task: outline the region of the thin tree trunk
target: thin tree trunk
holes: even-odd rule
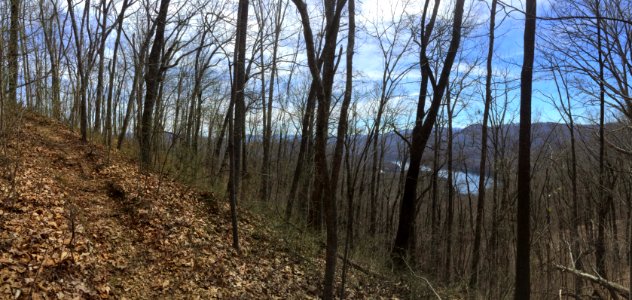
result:
[[[285,216],[286,222],[290,219],[294,202],[296,198],[296,194],[298,190],[301,176],[304,168],[304,162],[306,161],[308,146],[309,141],[311,138],[312,133],[310,124],[312,123],[313,115],[315,108],[316,101],[315,90],[315,83],[313,82],[310,88],[307,99],[305,111],[302,122],[301,137],[297,161],[293,176],[289,194],[286,204]]]
[[[470,288],[477,289],[479,268],[481,238],[482,234],[482,224],[485,213],[484,205],[485,206],[486,187],[485,185],[487,177],[486,167],[487,161],[488,135],[488,126],[489,114],[492,98],[492,78],[493,72],[492,67],[495,33],[494,35],[497,0],[492,0],[490,15],[489,36],[489,41],[486,66],[487,70],[485,86],[485,100],[481,133],[481,147],[479,171],[478,194],[478,202],[475,235],[473,249],[472,268],[470,282]]]
[[[132,84],[132,89],[129,95],[125,115],[123,119],[123,123],[121,129],[119,133],[117,144],[117,149],[120,150],[121,148],[127,132],[130,120],[132,116],[134,106],[138,94],[137,93],[140,83],[141,72],[141,67],[139,66],[140,62],[136,62],[134,78]]]
[[[109,83],[107,99],[106,110],[105,141],[108,146],[111,146],[112,128],[112,101],[114,84],[114,80],[116,68],[116,64],[118,55],[118,50],[120,45],[120,41],[122,30],[123,19],[125,12],[129,5],[129,0],[124,0],[117,21],[118,22],[117,27],[116,37],[114,45],[113,54],[109,77]]]
[[[270,157],[272,133],[272,110],[273,106],[275,77],[277,70],[277,57],[279,40],[285,14],[285,10],[282,0],[279,0],[276,6],[275,15],[275,26],[272,57],[270,78],[269,83],[267,109],[265,107],[263,112],[267,111],[264,122],[265,126],[264,131],[262,168],[261,172],[262,180],[260,191],[261,199],[265,202],[269,201],[270,193]],[[264,95],[262,91],[262,99]]]
[[[29,61],[29,57],[27,49],[27,43],[28,43],[24,24],[19,29],[19,40],[21,40],[20,44],[22,59],[22,63],[24,82],[27,83],[31,82],[31,73],[30,71],[31,65]],[[25,93],[26,107],[33,109],[34,105],[33,103],[32,90],[32,84],[25,84]]]
[[[599,204],[597,210],[598,216],[597,233],[597,237],[595,245],[595,250],[596,270],[599,275],[603,277],[607,277],[605,262],[606,245],[605,242],[605,233],[606,219],[609,208],[606,198],[605,191],[605,133],[604,129],[605,123],[605,99],[604,76],[604,64],[602,50],[602,30],[600,14],[600,0],[596,1],[597,29],[597,44],[599,71],[599,99],[600,103],[599,124],[599,169],[598,190]]]
[[[7,52],[8,64],[8,103],[10,110],[15,108],[17,104],[17,94],[18,72],[18,48],[19,40],[18,42],[19,24],[19,18],[20,0],[10,0],[10,26],[9,30],[8,53]]]
[[[53,16],[57,15],[57,11],[53,10],[53,15],[48,22],[44,17],[44,4],[43,0],[40,0],[40,17],[42,24],[45,42],[51,66],[51,93],[52,113],[52,117],[57,120],[61,120],[61,111],[60,88],[59,65],[59,59],[57,55],[55,37],[52,24]]]
[[[452,251],[454,206],[454,183],[453,174],[454,170],[453,165],[453,119],[454,107],[451,101],[451,93],[446,93],[448,126],[447,149],[446,148],[447,155],[447,179],[446,177],[448,192],[448,204],[446,220],[446,237],[447,241],[446,248],[446,261],[444,273],[446,282],[450,282],[451,278],[452,264]]]
[[[553,70],[554,80],[560,100],[564,109],[564,113],[568,119],[568,127],[570,135],[571,153],[571,169],[569,174],[571,181],[571,198],[572,203],[571,238],[572,245],[571,254],[573,259],[571,266],[579,271],[583,269],[580,252],[580,229],[581,223],[579,211],[579,200],[577,180],[577,162],[576,139],[574,116],[572,110],[571,102],[568,85],[560,69],[558,67],[557,72],[559,73],[560,79],[565,89],[566,105],[563,103],[562,94],[555,72]],[[578,296],[581,293],[582,279],[575,277],[575,292]]]
[[[337,208],[335,200],[335,192],[332,188],[326,154],[329,113],[335,68],[335,54],[341,14],[346,0],[339,0],[336,4],[333,0],[325,3],[325,14],[328,26],[322,54],[323,65],[322,74],[318,66],[311,26],[306,4],[301,0],[293,0],[300,14],[303,26],[309,67],[312,78],[316,83],[316,93],[318,101],[318,107],[316,119],[315,152],[315,166],[316,170],[315,183],[322,187],[323,203],[325,215],[327,238],[325,275],[324,280],[323,299],[334,299],[334,280],[337,257]]]
[[[352,97],[353,87],[353,59],[355,43],[355,0],[349,0],[348,5],[349,22],[348,37],[346,55],[346,82],[344,98],[341,106],[339,122],[332,166],[332,176],[331,180],[332,190],[335,191],[337,186],[338,176],[342,161],[342,157],[348,125],[348,112]],[[340,298],[344,300],[344,289],[346,277],[346,272],[349,244],[349,236],[352,226],[352,197],[349,197],[347,216],[347,228],[345,242],[344,258],[343,263],[342,280],[340,292]],[[349,156],[347,148],[346,155],[346,159],[348,163]]]
[[[87,97],[86,92],[87,88],[85,72],[83,62],[82,39],[79,31],[77,27],[72,0],[67,0],[71,23],[75,41],[78,78],[79,91],[80,97],[80,129],[82,142],[87,142],[87,126],[88,128],[87,119]],[[84,9],[89,9],[89,0],[87,0]]]
[[[0,63],[0,130],[4,130],[5,124],[5,96],[4,98],[5,90],[5,84],[4,80],[5,76],[5,72],[4,63]],[[0,61],[4,61],[5,58],[4,53],[4,47],[0,47]],[[0,45],[4,45],[4,38],[3,34],[0,34]]]
[[[95,107],[95,118],[94,129],[97,133],[101,131],[101,110],[104,86],[103,85],[103,81],[105,54],[105,44],[109,31],[106,34],[107,22],[107,17],[109,5],[105,5],[107,0],[102,0],[101,3],[102,9],[101,14],[102,22],[100,25],[101,29],[101,34],[99,47],[98,54],[99,58],[97,76],[96,100]]]
[[[239,0],[235,54],[234,75],[231,96],[234,107],[234,116],[232,120],[231,150],[230,187],[229,191],[231,212],[231,220],[233,235],[233,246],[238,252],[240,249],[238,234],[237,213],[237,208],[238,198],[240,194],[240,169],[242,146],[242,136],[245,125],[245,114],[244,91],[246,78],[245,77],[245,57],[249,0]]]
[[[439,156],[441,149],[441,131],[440,126],[436,126],[434,131],[433,154],[433,167],[430,184],[431,190],[430,224],[431,228],[430,238],[431,242],[430,253],[430,264],[431,272],[435,273],[438,268],[438,245],[438,234],[440,218],[438,213],[439,205],[438,185],[439,177],[439,173],[441,168],[439,160]],[[442,111],[441,115],[443,115]]]

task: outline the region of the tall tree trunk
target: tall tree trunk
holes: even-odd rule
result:
[[[316,87],[314,82],[312,82],[307,98],[305,111],[302,122],[301,131],[301,138],[296,166],[293,175],[288,198],[286,203],[285,218],[288,222],[291,216],[293,207],[299,187],[301,177],[304,167],[304,163],[309,155],[307,155],[309,142],[311,139],[312,133],[311,126],[313,117],[313,113],[315,109],[316,99],[315,91]]]
[[[31,83],[31,64],[29,60],[29,51],[27,51],[27,46],[28,42],[26,33],[25,32],[25,24],[19,27],[19,35],[18,39],[21,41],[19,45],[22,58],[22,62],[21,66],[23,69],[23,79],[24,83]],[[25,101],[26,107],[33,110],[34,106],[32,92],[32,84],[26,84],[24,89],[25,93]]]
[[[178,81],[176,89],[176,99],[173,125],[172,129],[173,133],[179,136],[181,128],[179,122],[180,122],[181,106],[183,87],[183,83],[185,75],[184,70],[180,70],[178,77]],[[209,141],[211,140],[209,135]]]
[[[409,201],[401,201],[398,213],[399,217],[395,241],[391,253],[391,257],[398,265],[402,266],[407,252],[411,252],[415,245],[414,238],[414,225],[416,212],[408,211],[414,209],[418,206],[413,201],[416,197],[416,186],[419,173],[419,167],[415,168],[409,168],[404,179],[404,186],[402,194],[402,199],[406,198]],[[423,124],[423,119],[425,112],[426,95],[428,91],[428,86],[431,74],[431,70],[429,66],[429,61],[426,56],[426,52],[429,41],[432,34],[438,12],[440,1],[436,1],[429,21],[427,25],[425,25],[430,0],[426,0],[423,8],[421,27],[421,48],[419,52],[419,58],[421,66],[421,79],[420,90],[416,113],[415,126],[413,129],[413,139],[417,144],[421,144],[422,141],[414,138],[415,132],[418,134]],[[413,152],[413,145],[409,144],[410,161],[409,166],[420,165],[423,152],[424,145],[415,145],[417,151]],[[405,166],[406,162],[402,160],[402,165]]]
[[[78,79],[80,99],[80,125],[81,139],[84,143],[87,142],[87,130],[88,124],[87,120],[88,116],[87,107],[87,86],[84,66],[82,46],[83,48],[82,38],[78,29],[74,12],[74,8],[72,0],[67,0],[71,23],[75,41]],[[87,0],[84,9],[89,11],[89,0]],[[87,12],[83,12],[85,17]]]
[[[199,61],[199,56],[204,48],[205,37],[208,31],[204,29],[200,40],[200,44],[196,54],[195,81],[195,85],[192,102],[195,110],[190,113],[195,117],[192,118],[194,125],[192,135],[192,141],[191,146],[193,154],[197,155],[198,151],[199,137],[201,132],[202,122],[202,109],[203,99],[202,95],[204,89],[202,85],[202,81],[205,73],[209,65],[206,59],[202,62]]]
[[[134,105],[138,96],[137,90],[139,89],[142,71],[142,67],[140,66],[140,62],[135,62],[135,69],[134,78],[132,82],[132,89],[129,95],[125,115],[123,119],[123,123],[118,137],[117,144],[117,149],[120,150],[122,146],[124,140],[126,136],[130,121],[132,117]]]
[[[234,116],[231,123],[232,127],[230,159],[231,163],[229,185],[230,183],[229,194],[230,198],[231,216],[233,236],[233,247],[238,251],[240,251],[237,220],[237,208],[238,198],[240,194],[240,180],[241,176],[240,172],[243,132],[245,125],[245,114],[244,91],[246,79],[245,76],[245,58],[248,16],[249,0],[239,0],[237,26],[236,43],[234,59],[234,75],[231,96],[234,107]]]
[[[98,54],[99,58],[97,76],[96,100],[95,107],[95,118],[94,129],[97,133],[101,131],[101,109],[103,96],[103,92],[104,86],[103,81],[105,54],[105,45],[109,31],[107,31],[107,18],[109,5],[106,5],[107,0],[102,0],[101,3],[102,8],[101,13],[101,18],[102,18],[100,26],[101,33]]]
[[[265,166],[270,164],[265,160],[269,160],[269,142],[270,137],[267,136],[268,131],[267,130],[271,125],[268,121],[268,117],[271,113],[268,109],[266,102],[265,60],[264,33],[266,29],[266,20],[264,13],[263,3],[260,0],[258,7],[259,11],[255,14],[258,22],[259,39],[262,41],[259,49],[260,55],[261,74],[260,75],[260,93],[262,109],[262,136],[263,156],[261,168],[261,183],[259,191],[259,199],[267,203],[268,177],[268,173]],[[268,100],[269,104],[273,102],[271,96]],[[275,36],[279,29],[275,28]],[[274,48],[277,45],[273,45]],[[274,88],[271,85],[270,88]]]
[[[154,41],[147,61],[147,71],[145,75],[146,90],[146,94],[144,103],[140,129],[140,145],[141,169],[145,170],[150,167],[152,159],[152,148],[153,118],[154,108],[158,95],[158,91],[162,75],[161,65],[162,59],[161,53],[165,42],[164,35],[166,24],[166,19],[170,0],[161,0],[159,11],[156,20],[156,28]]]
[[[348,32],[346,56],[346,76],[345,93],[341,107],[338,127],[336,139],[336,143],[332,165],[332,174],[331,179],[332,191],[336,191],[338,177],[342,163],[342,158],[348,125],[348,112],[352,97],[353,87],[353,59],[355,43],[355,0],[349,0],[348,5],[348,25],[349,27]],[[349,202],[347,214],[347,232],[345,240],[344,261],[342,275],[342,282],[340,290],[340,299],[344,298],[344,284],[346,277],[346,272],[347,258],[349,247],[349,236],[352,226],[352,197],[349,197]],[[348,162],[348,148],[346,154]],[[346,171],[350,174],[350,169]]]
[[[382,86],[382,94],[381,96],[377,114],[374,125],[373,134],[369,139],[372,139],[373,146],[372,153],[371,176],[370,189],[369,222],[369,234],[374,237],[376,232],[377,214],[377,203],[379,187],[378,177],[379,175],[379,164],[378,160],[379,152],[378,144],[380,135],[380,128],[383,111],[386,103],[385,90],[384,83]]]
[[[334,299],[334,280],[337,257],[337,209],[334,192],[331,188],[331,177],[329,173],[326,153],[328,132],[329,113],[335,68],[335,53],[341,15],[346,0],[330,1],[325,1],[325,15],[327,22],[325,41],[322,53],[323,66],[321,78],[321,71],[318,67],[317,59],[307,6],[302,0],[292,0],[299,12],[303,26],[309,67],[312,78],[316,83],[316,93],[318,101],[318,107],[316,119],[315,152],[315,166],[316,170],[315,183],[322,186],[322,192],[327,234],[326,261],[323,296],[324,299]]]
[[[478,202],[474,243],[473,247],[472,266],[470,282],[470,288],[476,289],[478,284],[479,262],[481,256],[480,251],[482,228],[482,224],[485,213],[484,207],[485,203],[487,174],[486,170],[488,141],[488,126],[489,114],[492,98],[492,77],[493,75],[492,64],[495,34],[494,35],[497,0],[492,0],[490,15],[489,34],[489,40],[486,66],[487,70],[485,85],[485,98],[481,134],[481,148],[479,170],[478,195]]]
[[[50,17],[50,21],[47,21],[44,16],[44,1],[40,0],[40,17],[44,35],[44,39],[50,62],[51,82],[51,92],[52,116],[54,119],[61,120],[62,111],[61,110],[60,87],[59,62],[59,57],[57,54],[57,48],[56,37],[53,28],[53,23],[54,16],[57,16],[56,6],[53,9],[53,16]]]
[[[4,63],[0,63],[0,130],[3,130],[5,125],[5,118],[4,120],[5,112],[5,84],[4,80],[5,76],[5,72]],[[0,61],[5,61],[4,47],[0,47]],[[4,36],[0,33],[0,45],[4,45]]]
[[[531,145],[531,109],[532,87],[533,70],[535,43],[536,23],[536,0],[527,0],[526,5],[526,11],[524,37],[524,55],[521,76],[520,93],[521,91],[520,106],[520,121],[518,167],[517,232],[517,244],[515,280],[515,293],[514,295],[516,300],[530,300],[530,207],[531,185],[531,161],[530,157],[531,153],[530,149]]]
[[[439,156],[441,149],[441,126],[437,126],[434,131],[433,152],[433,162],[431,180],[430,184],[431,194],[430,219],[431,232],[430,241],[430,262],[429,266],[432,273],[436,273],[438,265],[438,243],[439,225],[440,219],[438,211],[439,209],[439,195],[438,191],[439,173],[441,168],[439,160]],[[442,111],[441,115],[443,115]]]
[[[270,78],[269,81],[268,98],[267,107],[263,111],[267,111],[264,130],[263,151],[262,172],[262,181],[260,191],[261,199],[265,202],[269,201],[270,193],[270,157],[272,133],[272,113],[274,94],[274,87],[277,70],[277,60],[279,40],[285,13],[284,1],[280,0],[276,3],[275,18],[275,22],[273,47]]]
[[[415,221],[417,201],[416,192],[420,169],[421,159],[433,127],[435,123],[437,115],[455,58],[460,44],[464,7],[464,0],[457,0],[454,9],[454,17],[452,27],[452,36],[441,74],[439,80],[435,85],[433,82],[433,99],[424,122],[421,121],[424,114],[423,108],[425,101],[425,95],[420,94],[420,101],[418,105],[417,115],[415,125],[413,129],[410,150],[410,163],[404,186],[404,191],[399,212],[399,219],[395,241],[391,254],[392,257],[398,265],[403,266],[406,255],[411,246],[414,225]],[[422,68],[428,72],[430,67],[426,61],[425,65],[422,62]],[[424,83],[422,79],[422,91],[426,92],[423,87]],[[422,57],[426,55],[424,50]],[[434,13],[432,17],[437,17]]]
[[[607,205],[605,181],[605,129],[605,98],[604,75],[604,65],[602,49],[602,29],[600,11],[600,2],[602,1],[597,0],[595,9],[597,20],[597,44],[599,71],[599,77],[598,81],[599,89],[599,101],[600,105],[599,120],[599,165],[598,194],[599,204],[597,210],[598,217],[597,232],[597,238],[595,244],[595,256],[597,273],[601,276],[607,278],[605,263],[605,255],[606,251],[605,234],[606,219],[609,209],[609,205]]]
[[[448,205],[446,214],[446,237],[447,241],[446,248],[446,261],[444,273],[446,282],[450,282],[452,267],[452,251],[454,207],[454,183],[453,174],[454,170],[453,165],[453,123],[454,107],[456,104],[456,100],[454,106],[451,102],[451,93],[446,93],[447,116],[448,120],[447,147],[446,151],[447,153],[447,179],[446,177],[448,192]]]
[[[114,79],[115,75],[117,58],[120,41],[122,30],[123,19],[125,12],[129,5],[129,0],[124,0],[117,21],[118,22],[117,27],[116,37],[114,45],[112,61],[109,76],[109,82],[107,100],[106,108],[105,141],[108,146],[111,146],[112,128],[112,101],[114,85]]]
[[[230,122],[232,122],[233,110],[234,104],[232,100],[231,100],[228,108],[221,128],[220,133],[217,139],[213,155],[213,161],[218,163],[220,166],[216,174],[219,175],[224,169],[226,153],[226,150],[221,161],[220,156],[223,142],[226,131],[229,126]],[[229,132],[227,140],[230,141],[231,137]]]
[[[579,211],[579,200],[577,176],[577,159],[575,126],[571,103],[571,97],[569,93],[568,85],[564,76],[560,69],[556,68],[553,72],[553,77],[563,111],[567,118],[567,126],[570,134],[571,156],[571,165],[569,176],[571,180],[571,198],[572,204],[571,227],[571,256],[573,260],[571,266],[578,271],[583,269],[580,250],[580,242],[581,238],[580,233],[581,221]],[[575,277],[575,292],[578,296],[581,293],[582,279]],[[563,85],[566,99],[564,100],[555,71],[560,75],[560,80]]]
[[[19,18],[20,0],[10,0],[10,26],[9,30],[8,53],[7,52],[8,64],[8,104],[10,109],[14,109],[17,104],[18,62],[18,48],[19,40],[18,42],[19,32]]]

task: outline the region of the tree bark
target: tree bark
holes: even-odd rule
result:
[[[492,74],[493,76],[492,64],[495,34],[494,36],[497,0],[492,0],[490,13],[489,36],[489,41],[486,66],[487,70],[485,85],[485,97],[481,135],[481,147],[479,171],[478,194],[478,203],[476,221],[475,235],[473,249],[471,277],[470,280],[470,288],[476,289],[478,284],[479,261],[481,256],[480,251],[482,228],[482,224],[485,212],[484,208],[485,202],[486,188],[485,184],[487,176],[486,168],[487,160],[488,136],[488,126],[489,114],[492,98]]]
[[[99,46],[98,53],[99,58],[97,74],[96,102],[95,105],[95,118],[94,129],[97,133],[101,131],[101,109],[103,96],[103,92],[104,86],[103,81],[105,54],[105,45],[109,31],[106,30],[107,26],[107,16],[109,8],[109,5],[106,5],[107,0],[102,0],[101,3],[102,8],[101,11],[101,18],[102,18],[100,26],[101,33]]]
[[[401,267],[405,266],[406,254],[412,245],[411,244],[416,213],[417,201],[416,192],[420,169],[421,159],[436,119],[454,61],[460,44],[464,7],[464,0],[457,0],[455,5],[453,22],[452,27],[452,36],[439,81],[433,85],[433,97],[431,105],[427,113],[426,119],[422,123],[422,118],[424,114],[423,107],[423,102],[425,102],[425,95],[420,95],[415,125],[413,129],[410,150],[410,162],[404,186],[404,191],[398,215],[399,215],[398,227],[393,248],[391,252],[391,256],[396,263]],[[430,69],[427,63],[422,65],[422,69]],[[425,58],[425,53],[420,54]]]
[[[517,233],[517,247],[515,271],[515,291],[514,298],[517,300],[530,300],[530,207],[531,185],[531,161],[530,157],[531,137],[531,109],[532,87],[536,24],[536,0],[527,0],[526,5],[526,12],[524,36],[524,55],[521,76],[520,93],[520,120],[518,166]]]
[[[10,0],[10,20],[9,37],[7,53],[8,63],[8,103],[10,109],[14,109],[17,104],[17,94],[18,72],[18,48],[19,18],[20,0]]]
[[[264,124],[263,157],[261,173],[262,179],[260,193],[261,199],[265,202],[269,201],[270,193],[270,157],[272,133],[272,113],[274,94],[274,87],[277,69],[277,60],[279,41],[285,13],[284,1],[278,1],[276,5],[275,14],[274,34],[272,58],[268,94],[267,108],[264,106],[264,113],[266,111]],[[262,99],[265,95],[262,91]]]
[[[301,130],[301,138],[297,160],[293,175],[289,193],[286,204],[285,217],[286,221],[290,220],[294,204],[299,187],[300,181],[303,171],[306,158],[309,157],[308,152],[308,146],[312,137],[312,126],[313,114],[315,109],[316,101],[315,89],[316,87],[314,82],[312,82],[308,95],[306,105],[305,112],[303,116]]]
[[[609,209],[608,201],[606,196],[605,177],[605,157],[606,153],[605,148],[605,99],[604,76],[604,64],[602,50],[602,28],[600,14],[600,0],[597,0],[595,10],[596,10],[597,34],[597,46],[599,70],[598,84],[599,88],[599,103],[600,107],[599,116],[599,168],[598,191],[599,203],[597,211],[598,216],[597,233],[597,238],[595,244],[595,253],[596,267],[597,271],[600,276],[607,277],[605,262],[606,244],[605,239],[606,219]]]
[[[135,102],[138,94],[137,90],[139,89],[142,71],[142,67],[140,67],[140,62],[135,62],[135,69],[134,78],[132,82],[132,89],[128,97],[128,103],[127,101],[126,111],[118,138],[117,143],[117,149],[120,150],[126,135],[132,115]]]
[[[124,0],[122,6],[121,11],[117,19],[117,28],[116,37],[114,45],[112,61],[109,76],[109,84],[108,91],[106,108],[105,133],[105,141],[108,146],[111,146],[112,128],[112,101],[114,85],[114,80],[116,68],[116,64],[118,55],[118,51],[120,44],[120,40],[122,31],[123,19],[125,12],[129,5],[129,0]]]
[[[446,95],[448,125],[447,150],[446,148],[447,156],[447,179],[446,177],[448,192],[448,205],[446,214],[446,237],[447,241],[446,248],[446,260],[444,273],[446,282],[449,282],[451,278],[452,266],[452,251],[454,208],[454,195],[455,189],[454,184],[453,173],[454,169],[453,165],[453,152],[454,136],[453,127],[454,107],[457,103],[451,104],[451,94],[449,91]]]
[[[307,6],[302,0],[292,0],[299,12],[303,26],[309,69],[316,86],[316,95],[319,103],[316,118],[315,153],[315,166],[316,170],[315,183],[321,186],[325,216],[327,237],[326,260],[323,295],[323,299],[334,299],[334,280],[337,256],[337,209],[334,192],[331,188],[331,179],[326,154],[329,113],[335,68],[335,53],[342,9],[345,4],[346,0],[330,1],[325,1],[325,14],[327,22],[325,37],[325,44],[322,51],[323,71],[319,70]]]
[[[230,159],[231,158],[229,197],[230,195],[231,222],[233,234],[233,246],[238,252],[240,249],[238,234],[237,213],[237,205],[240,194],[240,178],[241,180],[240,168],[242,148],[243,131],[245,126],[245,114],[244,91],[246,79],[245,76],[245,57],[247,30],[249,0],[240,0],[238,7],[238,15],[235,54],[234,73],[231,96],[234,107],[234,116],[231,123],[232,127]]]
[[[87,142],[88,112],[87,111],[87,97],[86,93],[87,87],[86,80],[83,57],[83,53],[82,49],[83,45],[81,36],[77,26],[72,0],[67,0],[68,6],[75,43],[77,58],[76,56],[78,78],[77,82],[79,86],[80,102],[79,112],[80,114],[80,129],[82,142]],[[89,9],[89,0],[87,0],[84,9]],[[87,12],[84,12],[84,17],[85,15]]]
[[[342,163],[342,158],[348,125],[348,112],[352,97],[353,87],[353,59],[355,43],[355,0],[349,0],[348,3],[348,32],[346,56],[346,76],[345,93],[341,107],[335,147],[332,168],[332,176],[331,180],[332,190],[336,191],[338,177]],[[345,241],[345,245],[340,298],[344,299],[344,288],[346,276],[346,270],[349,246],[349,236],[352,226],[352,199],[349,200],[347,219],[347,235]],[[348,159],[348,150],[347,152],[347,161]]]
[[[158,95],[158,90],[162,75],[161,64],[162,66],[162,57],[161,53],[165,42],[164,35],[166,24],[166,19],[170,0],[161,0],[159,11],[156,20],[156,28],[154,40],[147,62],[145,78],[146,88],[146,94],[144,103],[140,129],[140,145],[141,169],[145,170],[150,167],[152,159],[152,150],[153,116],[154,108]]]
[[[57,54],[57,43],[55,42],[56,38],[53,28],[52,21],[57,15],[56,5],[53,8],[53,16],[50,17],[50,21],[47,21],[44,16],[44,1],[40,0],[40,17],[44,35],[44,39],[50,62],[51,82],[51,92],[52,116],[54,119],[61,120],[62,111],[61,113],[60,86],[59,63],[59,57]]]

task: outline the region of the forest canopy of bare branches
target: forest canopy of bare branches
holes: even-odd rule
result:
[[[487,299],[632,298],[632,22],[632,1],[623,0],[537,1],[419,0],[323,0],[0,0],[0,140],[10,135],[22,110],[50,117],[81,133],[82,142],[103,144],[110,152],[121,152],[137,160],[140,172],[153,172],[217,194],[230,205],[232,245],[239,252],[239,212],[245,209],[266,211],[291,228],[313,235],[323,243],[326,265],[320,295],[327,300],[344,296],[346,273],[351,264],[407,280],[410,298],[454,296]]]

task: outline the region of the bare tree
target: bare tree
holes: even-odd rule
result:
[[[162,53],[165,41],[165,31],[168,9],[170,0],[161,0],[160,6],[156,20],[156,26],[155,35],[152,47],[147,60],[147,71],[145,75],[146,89],[146,94],[143,108],[140,138],[141,152],[141,168],[146,169],[150,167],[152,159],[152,144],[151,139],[153,131],[153,121],[154,107],[158,97],[158,90],[160,82],[162,79]]]
[[[44,14],[46,9],[44,1],[40,0],[40,20],[43,31],[45,44],[50,62],[51,84],[51,94],[52,114],[53,118],[60,120],[62,119],[61,94],[60,59],[65,48],[63,40],[65,26],[59,26],[58,1],[50,1],[51,6],[50,11],[51,15],[47,18]],[[61,29],[61,31],[55,31],[55,22]]]
[[[420,169],[421,159],[435,122],[455,58],[460,44],[464,9],[464,0],[457,0],[455,4],[451,40],[443,65],[439,80],[435,81],[426,57],[426,50],[438,9],[439,3],[435,3],[435,7],[428,27],[421,34],[422,43],[420,52],[422,75],[422,81],[410,148],[410,161],[399,211],[399,221],[394,245],[391,254],[394,260],[403,266],[407,251],[410,249],[416,215],[417,197],[417,184]],[[431,105],[427,112],[424,111],[426,93],[429,79],[432,84],[433,94]],[[425,26],[425,11],[422,20],[422,26]],[[427,1],[424,10],[429,6]]]
[[[87,71],[84,66],[83,47],[83,26],[84,22],[82,21],[82,26],[81,30],[77,27],[77,22],[74,11],[74,5],[72,0],[67,0],[68,6],[74,38],[75,44],[75,49],[77,65],[77,72],[78,76],[77,80],[80,100],[80,104],[79,108],[80,114],[80,126],[81,138],[83,142],[87,142],[88,119],[87,102]],[[89,10],[90,0],[86,0],[84,7],[84,16],[82,20],[86,19]]]
[[[19,41],[18,40],[18,34],[20,26],[19,22],[20,0],[10,0],[10,25],[9,32],[8,51],[7,55],[8,61],[8,91],[8,103],[13,110],[17,104],[18,74],[18,61],[19,57],[18,48]]]
[[[248,13],[248,0],[239,0],[238,13],[236,40],[234,59],[234,74],[231,95],[231,101],[234,107],[233,111],[234,115],[230,123],[231,138],[230,147],[230,156],[231,166],[230,171],[229,190],[231,213],[233,236],[233,247],[239,251],[240,249],[238,236],[237,217],[237,211],[238,195],[240,195],[240,180],[241,176],[240,169],[242,146],[242,135],[245,125],[245,114],[244,91],[246,79],[245,72],[245,60],[247,29]]]
[[[335,191],[331,189],[331,179],[326,155],[329,114],[335,70],[335,52],[342,10],[347,0],[340,0],[336,1],[330,0],[325,1],[325,15],[327,23],[325,37],[325,43],[322,50],[323,69],[319,68],[318,60],[315,49],[314,36],[311,27],[307,6],[302,0],[292,0],[300,15],[303,27],[309,69],[315,86],[315,92],[318,103],[318,107],[316,119],[315,150],[315,167],[316,171],[315,184],[317,184],[316,192],[311,195],[316,199],[322,198],[325,211],[325,216],[327,236],[326,264],[323,295],[323,299],[334,299],[334,280],[337,256],[337,208],[334,195]]]
[[[600,6],[601,0],[596,0],[595,7],[596,14],[598,64],[599,71],[598,75],[599,97],[599,165],[598,193],[599,197],[598,208],[598,222],[597,227],[598,235],[595,244],[595,256],[597,272],[602,276],[607,277],[605,262],[606,247],[605,242],[606,219],[610,206],[608,202],[612,197],[606,196],[605,179],[606,176],[605,171],[606,148],[605,147],[605,97],[604,74],[604,64],[602,50],[602,30],[600,14],[601,9]]]
[[[377,43],[380,51],[382,62],[382,72],[379,85],[377,110],[373,127],[367,138],[367,143],[373,143],[370,191],[370,210],[369,233],[374,236],[376,232],[378,197],[379,191],[381,184],[379,184],[381,176],[379,157],[380,152],[378,146],[386,106],[395,93],[401,82],[412,69],[415,64],[405,63],[406,56],[410,53],[413,36],[407,33],[406,29],[409,19],[404,15],[396,15],[398,9],[405,11],[409,4],[408,0],[403,0],[400,7],[399,1],[391,9],[390,15],[386,16],[381,16],[379,20],[370,20],[367,25],[366,31]]]
[[[109,80],[106,109],[105,132],[105,143],[109,146],[111,146],[112,127],[112,101],[114,86],[114,82],[118,52],[122,30],[124,16],[127,9],[132,3],[128,0],[124,0],[122,4],[121,10],[114,25],[116,25],[116,36],[114,44],[113,55],[111,65],[110,64]]]
[[[470,282],[470,287],[476,290],[478,282],[481,237],[482,229],[482,224],[485,212],[484,207],[485,203],[487,171],[486,173],[488,140],[488,126],[489,112],[492,99],[492,79],[493,73],[492,66],[492,62],[494,47],[494,41],[495,37],[494,33],[496,24],[495,21],[496,16],[497,0],[492,0],[490,12],[489,37],[489,41],[486,66],[485,95],[482,126],[481,131],[481,148],[479,170],[478,195],[478,204],[476,218],[476,225],[473,249],[472,268]]]
[[[101,7],[100,12],[101,15],[99,43],[97,53],[98,57],[97,84],[96,93],[95,112],[94,129],[97,133],[101,131],[101,109],[103,97],[104,81],[105,54],[106,42],[108,36],[112,29],[108,30],[108,25],[107,25],[109,9],[112,2],[108,2],[107,0],[101,0],[100,7]]]
[[[531,241],[530,234],[531,169],[531,106],[533,69],[535,45],[536,19],[536,0],[528,0],[526,3],[527,7],[525,19],[524,42],[524,58],[522,66],[520,90],[520,130],[519,139],[518,182],[517,237],[517,241],[515,289],[514,299],[530,299],[531,292],[530,287],[530,245]]]
[[[263,141],[263,156],[261,172],[262,177],[260,191],[261,198],[264,202],[268,202],[270,195],[270,157],[272,133],[272,112],[274,95],[274,89],[277,70],[279,42],[286,11],[287,7],[287,1],[279,0],[274,5],[273,33],[271,67],[269,81],[267,107],[265,100],[265,87],[262,79],[262,93],[264,118]],[[264,72],[262,70],[262,77]]]
[[[348,112],[352,97],[353,87],[353,57],[355,49],[355,32],[356,28],[355,21],[355,0],[348,0],[348,35],[346,55],[346,79],[345,92],[340,114],[339,127],[338,127],[332,174],[332,184],[335,185],[337,181],[337,177],[342,163],[342,154],[343,148],[349,147],[344,145],[348,128],[349,117]],[[344,247],[344,258],[342,270],[342,275],[340,293],[340,298],[344,300],[345,292],[344,294],[348,258],[348,254],[350,243],[350,237],[353,220],[352,197],[349,197],[349,201],[347,219],[347,230]],[[347,148],[345,159],[348,163],[348,156],[349,150]]]

